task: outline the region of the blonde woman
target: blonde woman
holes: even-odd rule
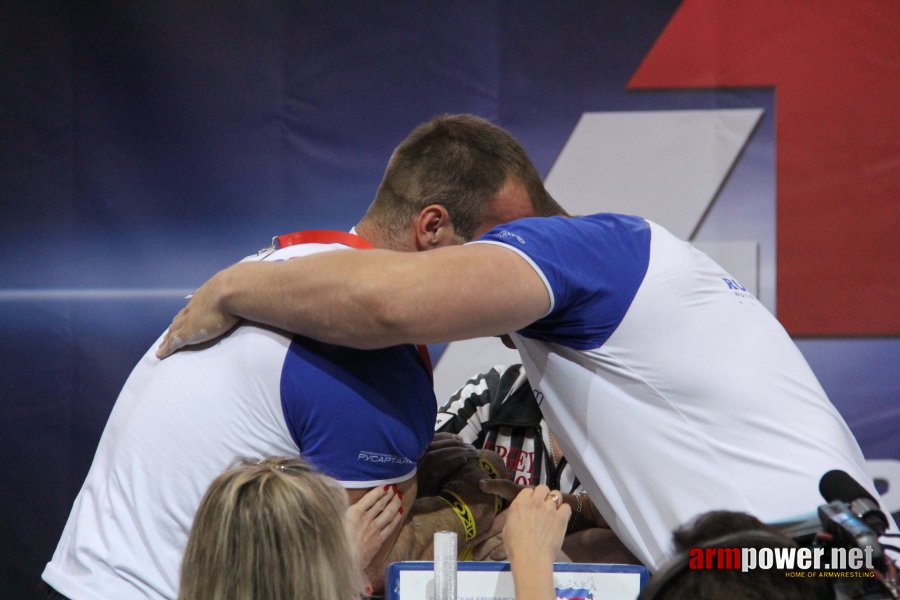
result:
[[[349,510],[346,492],[335,480],[323,475],[299,458],[276,457],[258,461],[244,460],[221,475],[211,484],[197,512],[182,563],[179,600],[285,600],[307,598],[322,600],[354,600],[362,594],[367,586],[362,570],[380,544],[400,523],[400,499],[392,485],[373,489]]]

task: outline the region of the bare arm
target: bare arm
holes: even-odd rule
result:
[[[433,556],[433,536],[435,532],[444,530],[457,532],[460,548],[467,545],[463,521],[444,499],[436,497],[416,498],[417,486],[411,480],[399,485],[404,511],[408,517],[401,527],[385,539],[380,550],[368,563],[366,574],[376,592],[383,586],[384,568],[392,562],[414,560],[430,560]],[[495,513],[495,496],[482,491],[478,483],[487,476],[480,466],[478,457],[471,457],[442,484],[443,491],[451,493],[465,504],[474,529],[470,534],[476,535],[480,532],[490,529]],[[490,461],[496,469],[502,463],[502,459],[494,453],[484,451],[483,458]],[[364,493],[360,490],[347,491],[352,500]]]
[[[496,504],[494,495],[481,490],[480,482],[488,477],[474,460],[455,474],[443,487],[444,491],[450,491],[465,503],[474,521],[475,531],[470,533],[474,536],[471,541],[467,541],[462,520],[446,501],[434,496],[418,498],[412,508],[410,515],[390,553],[388,562],[403,560],[431,560],[433,556],[433,534],[439,531],[452,531],[458,534],[459,549],[475,544],[484,532],[490,531],[495,517]],[[494,466],[502,465],[502,459],[490,452]]]
[[[337,251],[276,263],[242,263],[221,271],[197,291],[189,304],[177,315],[157,354],[162,358],[185,345],[203,342],[221,335],[242,318],[260,322],[326,342],[363,349],[379,348],[404,343],[431,343],[506,333],[522,328],[544,315],[550,307],[549,293],[535,270],[516,252],[496,245],[474,244],[417,253],[382,251]]]
[[[359,563],[364,572],[368,572],[374,558],[403,521],[403,513],[401,509],[402,495],[397,486],[383,485],[370,490],[359,497],[363,490],[348,490],[348,498],[358,498],[348,509],[345,522],[345,526],[349,536],[355,546]],[[369,586],[366,593],[371,593],[371,584],[367,582]]]
[[[461,547],[466,537],[460,520],[451,508],[441,499],[434,497],[424,497],[416,500],[396,540],[388,552],[372,563],[365,571],[375,593],[383,590],[385,569],[388,564],[400,561],[433,560],[433,542],[434,534],[439,531],[452,531],[456,533]],[[479,506],[469,505],[476,514],[487,514],[488,505]]]
[[[549,498],[550,489],[543,485],[532,488],[523,488],[508,510],[509,514],[503,532],[505,544],[509,555],[517,598],[521,600],[547,600],[555,597],[553,585],[553,562],[561,546],[571,511],[570,507],[564,503],[559,506]]]
[[[407,560],[433,560],[433,541],[434,533],[441,531],[452,531],[456,533],[461,547],[464,543],[465,535],[460,519],[452,509],[442,500],[436,497],[424,497],[416,500],[409,517],[390,553],[386,564],[396,561]],[[488,510],[493,510],[487,505],[474,507],[470,506],[473,511],[486,514]]]

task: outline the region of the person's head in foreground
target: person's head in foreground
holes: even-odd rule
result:
[[[719,548],[785,548],[798,547],[795,542],[749,514],[729,511],[711,511],[682,526],[673,533],[674,548],[679,554],[664,565],[653,576],[638,599],[643,600],[824,600],[834,598],[832,588],[825,579],[787,576],[785,571],[777,569],[744,571],[740,569],[716,568],[692,570],[689,565],[690,550],[698,548],[703,550]]]
[[[230,468],[211,484],[196,514],[182,564],[179,599],[184,600],[282,600],[298,598],[315,598],[319,600],[346,600],[360,597],[363,581],[345,527],[345,516],[348,506],[345,492],[336,481],[316,471],[302,459],[280,457],[256,461],[245,460]]]

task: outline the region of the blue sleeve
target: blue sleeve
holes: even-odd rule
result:
[[[528,259],[545,281],[551,295],[551,309],[547,315],[519,332],[522,336],[561,344],[579,350],[598,348],[610,337],[624,317],[644,278],[649,263],[650,229],[647,221],[638,217],[603,213],[584,217],[527,218],[496,227],[477,241],[508,246]]]
[[[437,405],[430,377],[415,346],[397,346],[380,350],[357,350],[323,343],[295,335],[282,366],[281,383],[282,408],[287,425],[304,458],[324,473],[336,479],[349,488],[360,488],[401,481],[411,476],[433,437]]]

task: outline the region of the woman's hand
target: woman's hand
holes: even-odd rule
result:
[[[397,486],[385,485],[374,488],[349,507],[345,523],[347,531],[352,543],[356,546],[360,567],[365,570],[385,541],[403,521],[403,514],[401,508],[402,494],[397,491]]]
[[[562,501],[562,494],[558,491],[551,491],[545,484],[532,488],[523,488],[509,508],[503,533],[503,538],[510,561],[516,589],[516,596],[521,600],[547,600],[555,597],[553,587],[553,562],[562,545],[571,513],[570,506]]]

